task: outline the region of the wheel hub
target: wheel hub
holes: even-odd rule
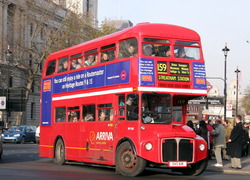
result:
[[[124,167],[129,168],[133,168],[136,163],[136,157],[134,153],[133,154],[132,150],[128,150],[126,151],[122,154],[122,158],[120,159],[122,159],[122,163]]]

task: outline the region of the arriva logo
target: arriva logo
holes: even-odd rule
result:
[[[113,136],[112,132],[99,132],[95,133],[94,131],[91,131],[89,135],[90,143],[93,144],[97,144],[101,142],[97,142],[101,140],[102,141],[109,141],[113,140]]]
[[[108,140],[113,140],[113,136],[112,132],[97,132],[96,139],[97,140],[107,140],[110,141]]]

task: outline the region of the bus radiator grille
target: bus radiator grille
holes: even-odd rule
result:
[[[163,162],[174,161],[183,161],[192,162],[193,160],[193,140],[189,139],[183,139],[178,138],[174,139],[164,139],[162,145],[162,156]]]

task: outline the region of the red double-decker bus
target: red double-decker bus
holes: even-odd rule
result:
[[[205,141],[186,125],[186,110],[188,100],[207,95],[205,70],[200,38],[195,31],[178,26],[162,24],[141,23],[135,26],[113,34],[74,46],[51,54],[46,60],[42,76],[41,93],[41,122],[40,145],[40,156],[53,158],[55,163],[64,164],[68,161],[77,161],[114,166],[117,173],[127,176],[135,176],[141,174],[146,166],[167,168],[181,172],[186,175],[200,175],[207,167],[207,145]]]

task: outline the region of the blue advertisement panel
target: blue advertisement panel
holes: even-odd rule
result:
[[[123,62],[112,64],[105,66],[106,68],[106,81],[105,85],[114,85],[119,84],[128,83],[130,79],[130,61],[127,61]]]
[[[199,89],[207,89],[206,82],[206,76],[205,67],[204,63],[194,62],[192,63],[193,71],[193,76],[194,84],[194,88]]]
[[[47,80],[43,80],[42,85],[42,103],[41,107],[42,112],[41,116],[42,122],[40,123],[44,126],[50,126],[51,124],[51,115],[52,93],[52,80],[50,79],[45,79]]]
[[[130,61],[125,61],[116,63],[79,71],[54,77],[43,81],[42,104],[42,125],[51,125],[51,116],[52,94],[67,92],[78,90],[82,90],[87,89],[112,85],[116,85],[120,84],[129,83],[130,77]]]
[[[109,85],[115,85],[119,84],[128,83],[129,81],[129,76],[130,62],[128,61],[123,61],[125,62],[121,62],[93,68],[72,73],[55,77],[53,79],[53,94],[58,93],[73,91],[106,86]]]
[[[153,86],[157,85],[155,83],[155,72],[154,59],[146,59],[142,58],[140,59],[139,60],[139,72],[140,74],[139,79],[140,77],[139,81],[139,85],[142,86]]]

